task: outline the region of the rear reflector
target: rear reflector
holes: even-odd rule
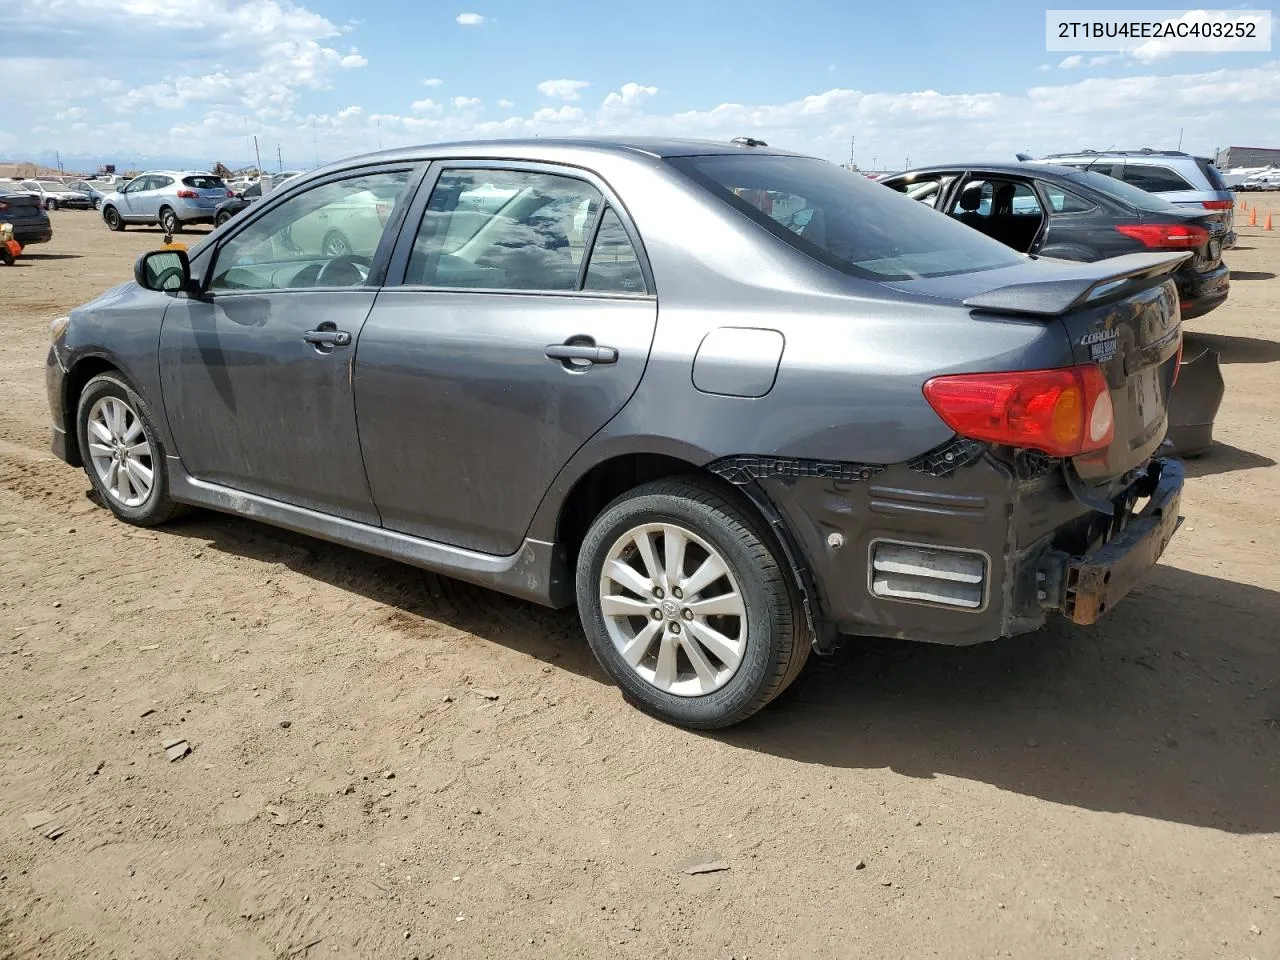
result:
[[[1214,210],[1229,209],[1233,207],[1235,201],[1229,200],[1209,200],[1203,202],[1203,207],[1207,209]]]
[[[1209,232],[1203,228],[1193,224],[1126,224],[1115,227],[1116,231],[1141,242],[1148,248],[1157,249],[1194,249],[1205,245],[1209,239]]]
[[[871,543],[870,574],[870,590],[874,596],[972,610],[981,609],[985,604],[987,576],[987,558],[981,553],[953,548],[879,540]]]
[[[1015,447],[1038,450],[1056,457],[1070,457],[1110,446],[1114,436],[1114,412],[1106,380],[1096,363],[1045,370],[942,376],[928,380],[922,389],[928,402],[943,421],[961,437]]]

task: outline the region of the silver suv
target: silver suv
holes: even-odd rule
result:
[[[207,172],[191,171],[152,171],[141,174],[102,201],[102,217],[112,231],[123,230],[127,224],[159,225],[169,234],[178,233],[185,225],[195,223],[213,223],[218,205],[232,195],[222,178]]]
[[[1177,151],[1156,151],[1149,148],[1137,151],[1100,151],[1086,150],[1075,153],[1052,154],[1041,159],[1045,162],[1103,173],[1157,195],[1176,204],[1215,211],[1226,229],[1223,245],[1224,249],[1235,245],[1236,234],[1233,228],[1234,195],[1211,160]]]

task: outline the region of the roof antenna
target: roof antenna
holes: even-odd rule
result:
[[[765,141],[749,137],[736,137],[731,140],[731,142],[740,146],[753,147],[763,147],[768,145]]]
[[[1097,153],[1094,158],[1083,170],[1087,173],[1091,168],[1101,157],[1103,155],[1110,152],[1115,147],[1115,142],[1104,151]]]

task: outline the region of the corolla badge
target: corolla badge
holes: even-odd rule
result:
[[[1097,362],[1105,361],[1113,358],[1117,350],[1118,330],[1102,330],[1085,334],[1079,341],[1080,345],[1089,347],[1091,359]]]

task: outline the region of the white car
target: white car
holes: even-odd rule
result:
[[[89,209],[93,206],[91,198],[86,194],[74,190],[64,183],[48,180],[23,180],[18,187],[18,191],[30,194],[39,198],[43,209],[56,211],[59,207]]]

